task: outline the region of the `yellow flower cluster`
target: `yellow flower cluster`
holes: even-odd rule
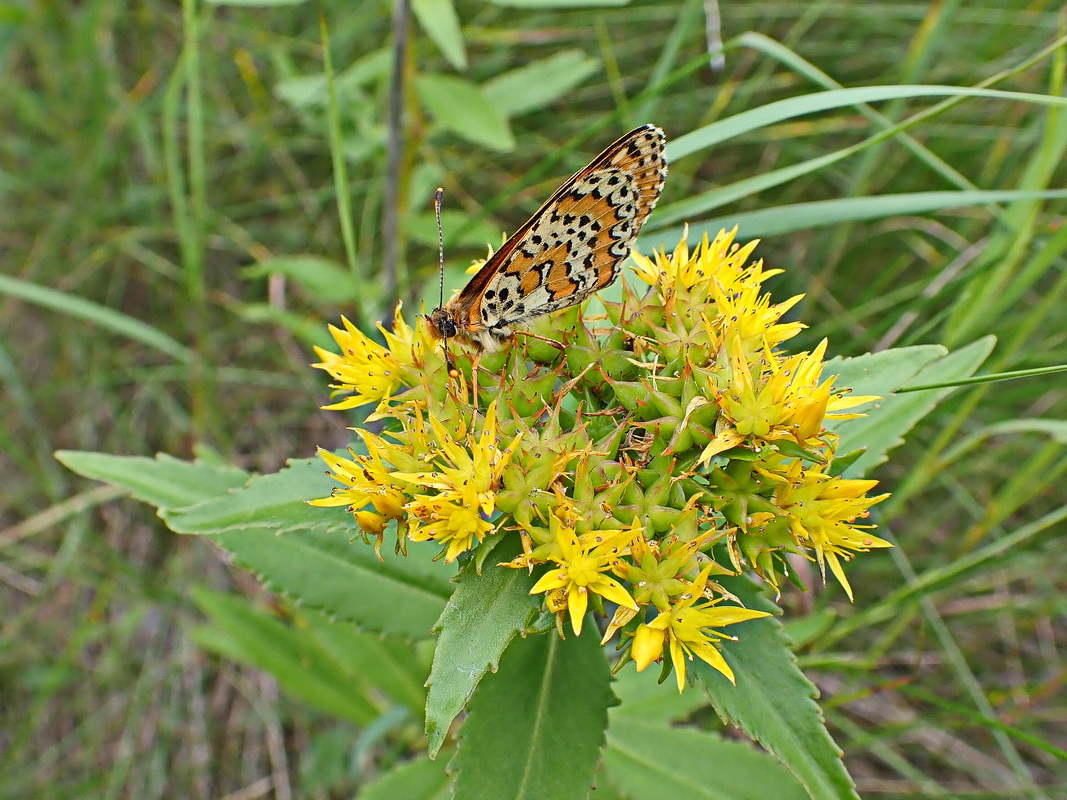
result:
[[[382,346],[344,321],[344,330],[330,328],[342,352],[317,351],[336,391],[349,395],[330,409],[374,405],[367,419],[385,426],[380,435],[356,428],[363,447],[344,456],[320,451],[339,487],[312,505],[348,507],[361,533],[380,550],[388,530],[395,531],[398,552],[412,542],[435,542],[448,563],[496,545],[500,536],[518,536],[523,554],[502,566],[535,571],[535,586],[562,635],[565,621],[580,635],[589,609],[606,615],[605,602],[616,607],[603,640],[617,639],[624,663],[632,659],[639,670],[667,657],[682,690],[688,661],[697,657],[734,680],[721,648],[725,627],[766,615],[742,607],[712,577],[749,571],[777,589],[787,554],[798,554],[826,567],[852,597],[842,564],[861,551],[889,545],[859,523],[885,495],[867,496],[876,482],[842,479],[831,470],[837,439],[823,428],[825,420],[858,416],[847,411],[874,398],[852,396],[822,376],[826,341],[810,352],[789,354],[781,346],[804,328],[781,318],[801,297],[774,304],[761,285],[778,272],[748,261],[756,244],[735,246],[731,231],[690,248],[684,239],[672,253],[633,257],[647,292],[624,285],[622,303],[606,303],[608,320],[593,328],[577,308],[541,320],[536,330],[559,344],[558,348],[523,336],[498,354],[458,360],[459,374],[452,372],[421,319],[411,328],[398,310]]]

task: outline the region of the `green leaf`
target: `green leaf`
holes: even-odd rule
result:
[[[766,104],[702,127],[669,142],[666,150],[667,160],[671,162],[754,130],[810,114],[849,106],[893,99],[920,97],[977,97],[1018,101],[1040,105],[1067,106],[1067,98],[1039,94],[943,85],[880,85],[837,89],[811,93]]]
[[[505,117],[501,110],[488,100],[479,87],[456,77],[439,75],[425,75],[417,78],[415,84],[420,100],[433,116],[438,126],[455,133],[470,142],[500,151],[507,151],[514,148],[515,142]]]
[[[274,676],[284,691],[325,712],[365,725],[380,715],[381,709],[368,697],[369,684],[365,677],[321,647],[311,630],[292,626],[270,614],[252,607],[247,599],[194,587],[193,598],[212,624],[196,628],[193,636],[200,646],[231,659],[263,670]]]
[[[459,19],[452,0],[413,0],[412,9],[421,28],[437,46],[454,69],[463,70],[467,67],[467,58]]]
[[[211,534],[211,538],[233,555],[235,562],[256,574],[268,588],[291,598],[305,606],[354,623],[364,630],[416,639],[427,639],[450,594],[450,566],[430,560],[432,548],[413,548],[407,557],[394,554],[387,548],[383,549],[384,563],[379,562],[372,547],[360,541],[350,541],[346,534],[319,530],[303,530],[277,535],[265,528]]]
[[[819,693],[798,667],[780,622],[771,616],[730,626],[729,631],[738,641],[724,643],[723,654],[735,673],[737,684],[733,685],[720,673],[698,658],[688,665],[695,682],[703,688],[722,721],[736,725],[780,759],[802,783],[813,800],[857,799],[853,784],[841,760],[841,752],[826,730],[822,713],[814,699]],[[740,598],[747,608],[777,613],[777,607],[763,596],[749,578],[724,578],[720,581],[726,589]]]
[[[939,345],[919,345],[888,350],[856,357],[837,357],[827,362],[823,371],[824,377],[836,375],[835,388],[850,388],[853,395],[874,395],[881,398],[851,410],[867,415],[864,419],[879,416],[884,402],[898,389],[917,374],[921,369],[947,353],[946,349]],[[848,437],[839,442],[837,452],[848,457],[848,463],[835,459],[832,471],[836,475],[855,477],[862,474],[863,466],[854,466],[862,459],[867,463],[878,463],[885,459],[887,451],[902,442],[901,437],[907,430],[887,431],[883,437],[873,438]],[[836,433],[849,420],[826,420],[826,429]]]
[[[404,705],[415,714],[421,716],[426,703],[426,691],[424,687],[429,669],[428,659],[419,655],[408,640],[393,636],[382,636],[362,633],[349,623],[332,619],[321,613],[304,610],[300,620],[314,640],[339,663],[344,664],[348,670],[366,677],[377,689],[396,702]]]
[[[858,408],[868,416],[855,419],[843,420],[827,426],[841,437],[839,448],[844,453],[862,447],[868,448],[844,473],[847,478],[865,474],[886,460],[886,453],[903,442],[903,436],[934,408],[954,388],[944,388],[898,394],[891,394],[883,389],[879,393],[886,399]],[[902,385],[922,385],[927,383],[948,381],[972,375],[988,356],[995,344],[995,337],[985,337],[965,347],[929,362]],[[858,386],[857,393],[864,394],[869,393],[867,386],[880,388],[879,379],[872,376],[865,386],[863,378],[848,376],[842,373],[841,385]],[[844,366],[849,359],[839,365],[836,359],[828,364],[824,374],[832,374],[840,368],[851,370],[857,365]],[[874,356],[862,357],[860,366],[867,369],[880,355],[891,359],[892,350]],[[902,348],[907,351],[917,350],[921,348]]]
[[[594,7],[626,6],[630,0],[490,0],[493,4],[508,7],[537,9],[548,8],[558,8],[562,9]]]
[[[295,5],[307,2],[307,0],[205,0],[209,5],[251,7],[265,7]]]
[[[454,800],[545,800],[586,800],[607,724],[607,709],[612,700],[608,665],[593,628],[583,635],[563,640],[553,633],[514,640],[501,659],[499,671],[481,681],[461,730],[460,749],[448,767],[457,774]]]
[[[508,117],[516,116],[544,108],[573,89],[598,70],[601,62],[578,50],[566,50],[507,72],[487,82],[482,89],[485,96]]]
[[[672,728],[658,722],[616,715],[613,709],[607,736],[607,747],[604,754],[605,770],[613,784],[634,800],[767,800],[806,800],[808,795],[792,774],[771,756],[744,743],[732,741],[692,728]]]
[[[236,562],[254,572],[269,587],[311,608],[357,624],[363,629],[418,639],[427,638],[450,593],[451,566],[432,561],[433,548],[414,547],[407,558],[383,549],[383,561],[379,561],[372,546],[352,539],[357,532],[349,514],[341,509],[312,507],[304,501],[327,494],[323,464],[317,459],[296,460],[279,473],[255,477],[240,489],[206,501],[194,508],[166,511],[160,515],[175,532],[207,535],[233,555]]]
[[[364,96],[363,90],[366,84],[382,81],[389,76],[391,68],[391,53],[388,47],[383,47],[358,59],[334,78],[334,89],[341,102],[353,102]],[[329,86],[325,72],[288,78],[280,81],[274,86],[274,94],[281,100],[300,110],[325,107],[329,100]]]
[[[326,477],[325,465],[319,458],[291,460],[286,468],[276,473],[252,477],[243,488],[207,501],[194,508],[170,510],[162,515],[171,529],[178,533],[201,534],[247,529],[267,529],[277,532],[313,528],[342,533],[354,531],[352,517],[341,509],[309,506],[305,501],[328,496],[335,484]]]
[[[445,762],[434,762],[426,757],[420,757],[415,760],[396,767],[363,787],[359,793],[357,800],[450,800],[451,796]]]
[[[292,255],[267,258],[243,269],[242,274],[246,277],[257,278],[280,274],[285,276],[305,289],[312,298],[323,303],[337,304],[354,301],[357,297],[356,285],[350,272],[344,267],[331,260],[313,255]]]
[[[987,425],[966,436],[945,452],[941,459],[943,463],[952,463],[974,448],[993,437],[1010,436],[1025,434],[1038,434],[1050,437],[1053,441],[1067,445],[1067,420],[1041,419],[1015,419]]]
[[[84,451],[60,450],[54,456],[68,468],[80,475],[126,489],[135,498],[163,510],[187,507],[245,485],[249,474],[233,466],[184,461],[165,454],[158,454],[155,458],[120,456]]]
[[[1067,199],[1067,190],[1032,192],[1007,190],[1003,191],[936,191],[847,198],[783,205],[751,212],[744,212],[688,224],[688,241],[698,241],[706,233],[712,240],[719,231],[739,227],[741,240],[775,236],[850,222],[889,218],[904,215],[918,215],[946,209],[986,205],[1028,199]],[[684,225],[643,234],[639,239],[639,252],[652,252],[663,241],[670,250],[686,231]]]
[[[428,683],[429,691],[426,707],[426,728],[429,755],[434,758],[444,741],[452,722],[463,709],[486,673],[497,670],[501,655],[517,633],[523,632],[537,614],[540,598],[529,595],[535,580],[528,572],[492,565],[478,575],[471,562],[456,580],[457,586],[434,629],[440,632]],[[516,543],[512,553],[504,553],[493,562],[506,560],[519,551]]]
[[[155,349],[182,363],[192,363],[197,357],[194,352],[171,337],[135,318],[83,298],[6,275],[0,275],[0,295],[8,295],[60,313],[65,316],[84,320],[102,329]]]

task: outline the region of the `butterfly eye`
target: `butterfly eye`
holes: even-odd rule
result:
[[[452,319],[444,315],[442,315],[438,320],[438,328],[442,338],[451,338],[456,336],[458,332],[457,327]]]

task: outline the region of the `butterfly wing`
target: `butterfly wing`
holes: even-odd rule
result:
[[[667,171],[664,155],[665,139],[663,132],[653,125],[644,125],[623,136],[562,185],[518,231],[489,260],[454,301],[469,330],[485,330],[502,338],[509,334],[511,326],[540,315],[576,304],[614,282],[640,228],[657,203]]]

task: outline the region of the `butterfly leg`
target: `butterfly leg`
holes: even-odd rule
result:
[[[545,342],[563,353],[565,353],[566,345],[554,339],[527,331],[523,331],[515,331],[515,334],[521,336],[539,340]]]

